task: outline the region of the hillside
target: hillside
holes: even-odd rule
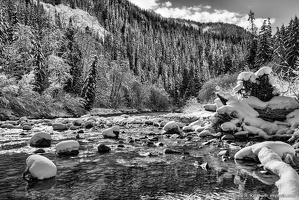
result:
[[[142,10],[126,0],[46,0],[42,1],[0,0],[1,4],[0,31],[1,44],[0,65],[1,80],[0,107],[16,110],[20,115],[51,116],[66,112],[72,115],[79,115],[92,107],[147,109],[156,110],[168,110],[173,107],[182,107],[190,97],[197,97],[205,83],[225,74],[233,74],[249,66],[260,65],[272,59],[272,51],[264,50],[268,45],[262,45],[262,41],[273,42],[278,47],[279,41],[277,36],[284,37],[283,32],[270,39],[262,37],[264,32],[270,35],[267,31],[261,32],[255,36],[235,25],[220,23],[202,23],[184,20],[164,18],[150,11]],[[284,61],[282,57],[273,56],[273,60]],[[264,30],[268,30],[269,25],[265,24]],[[291,55],[279,51],[280,55]]]

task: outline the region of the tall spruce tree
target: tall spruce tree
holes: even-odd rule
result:
[[[66,59],[68,64],[71,68],[70,69],[70,73],[71,77],[66,81],[64,88],[65,91],[71,94],[78,95],[80,95],[81,90],[82,86],[82,77],[83,69],[82,62],[81,57],[82,59],[82,54],[80,50],[78,45],[75,40],[75,30],[72,24],[72,20],[70,17],[69,26],[65,34],[66,39],[67,43],[66,47],[63,47],[62,51],[66,51],[67,52]]]
[[[263,24],[260,30],[258,38],[258,49],[256,62],[256,66],[259,67],[260,67],[268,63],[272,60],[272,30],[270,20],[269,18],[267,22],[267,20],[264,20]]]
[[[92,64],[90,67],[82,89],[81,96],[84,100],[84,106],[86,110],[90,110],[92,109],[95,98],[96,77],[97,71],[96,69],[98,60],[97,56],[96,55]]]
[[[250,24],[248,28],[251,34],[250,36],[250,40],[247,47],[248,52],[246,56],[246,61],[249,68],[250,69],[254,69],[255,65],[255,63],[257,52],[257,47],[258,43],[257,38],[257,27],[254,22],[255,21],[255,17],[253,12],[250,10],[249,16],[248,20]]]
[[[298,56],[299,58],[299,20],[297,16],[294,16],[296,17],[292,20],[291,20],[289,25],[287,28],[286,44],[287,52],[286,58],[289,66],[291,69],[295,69],[296,68],[296,64],[295,66]]]

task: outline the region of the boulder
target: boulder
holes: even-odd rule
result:
[[[52,124],[53,130],[58,131],[64,131],[68,129],[68,126],[66,124],[60,123],[54,123]]]
[[[107,153],[111,151],[111,148],[107,146],[104,144],[100,144],[98,147],[98,152],[101,153]]]
[[[41,180],[50,178],[55,177],[57,172],[57,168],[56,166],[52,161],[45,157],[44,156],[35,154],[28,157],[26,160],[27,167],[24,173],[23,172],[23,177],[24,179],[28,178],[26,177],[29,173],[29,179],[37,179]]]
[[[164,135],[165,134],[176,134],[180,135],[182,131],[181,130],[179,125],[180,124],[174,121],[171,121],[166,124],[165,125],[163,128]]]
[[[203,106],[206,111],[216,112],[217,108],[216,104],[206,104]]]
[[[83,122],[81,119],[77,119],[72,122],[73,126],[80,126],[78,127],[82,126]]]
[[[120,130],[121,129],[117,126],[113,126],[113,127],[106,129],[102,132],[103,137],[105,138],[109,138],[118,139]]]
[[[5,123],[1,125],[1,128],[13,129],[16,127],[12,124],[8,123]]]
[[[51,135],[48,133],[42,132],[38,132],[40,133],[37,133],[31,137],[30,142],[30,146],[35,147],[50,147],[51,145]]]
[[[32,128],[33,127],[29,124],[24,124],[22,127],[23,130],[31,130]]]
[[[67,141],[62,141],[57,144],[56,147],[56,153],[59,155],[78,155],[79,153],[79,146],[80,146],[78,142],[74,140],[65,140]]]
[[[84,128],[86,129],[90,129],[94,127],[95,126],[95,122],[91,120],[86,122],[85,121]]]

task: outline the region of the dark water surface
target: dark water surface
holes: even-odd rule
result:
[[[26,167],[25,160],[35,149],[25,145],[15,146],[8,150],[0,149],[0,199],[73,199],[77,200],[94,199],[121,199],[131,200],[138,199],[144,200],[157,199],[166,200],[191,199],[279,199],[274,197],[277,193],[277,189],[274,184],[277,179],[276,176],[257,168],[257,164],[249,163],[235,163],[231,157],[225,162],[216,154],[221,150],[212,145],[200,147],[201,141],[188,141],[184,139],[171,139],[161,137],[161,141],[166,144],[167,148],[188,151],[190,155],[177,154],[173,155],[162,154],[165,147],[150,147],[142,145],[142,140],[138,143],[131,144],[124,142],[124,147],[117,147],[120,141],[106,140],[92,133],[82,135],[80,155],[73,157],[59,157],[54,154],[54,145],[61,140],[73,137],[64,133],[55,133],[52,147],[46,150],[45,156],[52,160],[57,166],[58,172],[55,178],[35,183],[28,183],[22,179],[22,173]],[[123,135],[139,137],[148,133],[161,131],[155,128],[143,127],[128,127]],[[97,154],[96,148],[99,143],[104,143],[113,148],[109,154]],[[16,141],[27,141],[31,137],[26,137],[22,140],[16,135],[8,136]],[[6,140],[7,134],[3,134],[0,145],[10,143]],[[204,170],[200,165],[206,162],[210,166]],[[154,152],[155,156],[148,156],[147,152]],[[264,195],[268,198],[257,197]]]

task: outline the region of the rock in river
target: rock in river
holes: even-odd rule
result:
[[[57,144],[56,147],[56,153],[59,155],[78,155],[79,153],[79,146],[80,146],[78,142],[74,140],[65,140],[67,141],[62,141]]]
[[[31,137],[30,142],[30,146],[35,147],[50,147],[51,145],[51,135],[48,133],[42,132],[38,132],[40,133],[37,133]]]
[[[26,161],[27,167],[24,173],[23,174],[23,178],[27,178],[25,177],[29,174],[30,175],[30,179],[34,178],[35,179],[39,179],[39,180],[51,178],[56,176],[57,171],[57,167],[56,166],[52,161],[45,157],[40,155],[35,154],[28,157]]]
[[[121,129],[117,126],[113,126],[113,127],[106,129],[102,132],[104,138],[109,138],[118,139],[120,130]]]
[[[111,151],[111,148],[107,146],[104,144],[100,144],[98,147],[98,152],[101,153],[107,153]]]

